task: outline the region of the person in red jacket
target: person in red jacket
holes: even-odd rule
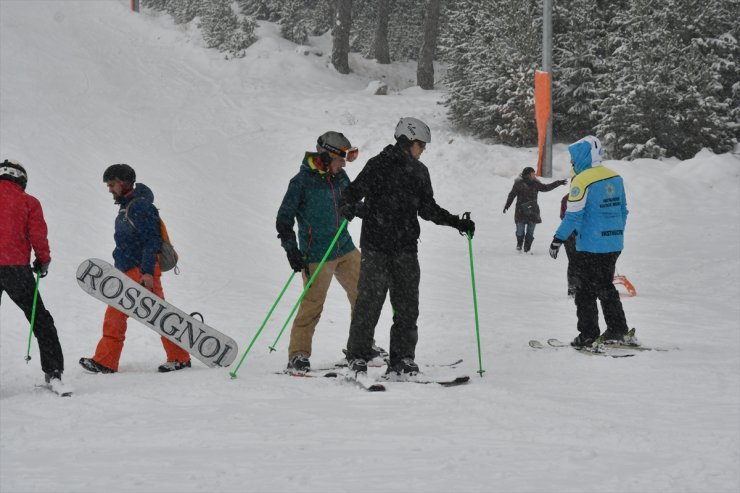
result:
[[[34,271],[44,278],[47,274],[51,258],[47,235],[47,227],[40,202],[34,197],[25,192],[28,179],[26,170],[19,163],[5,159],[0,165],[0,302],[3,292],[7,292],[10,298],[25,314],[30,323],[32,317],[35,286]],[[38,343],[42,370],[45,374],[46,381],[55,389],[63,388],[61,379],[64,368],[64,357],[53,318],[45,307],[40,294],[38,293],[33,331]],[[31,268],[30,261],[32,248],[35,253],[35,259]]]

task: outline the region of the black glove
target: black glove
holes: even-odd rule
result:
[[[505,207],[503,210],[504,215],[507,211],[509,209],[507,208],[509,207]]]
[[[293,247],[287,251],[287,257],[289,261],[290,265],[294,272],[299,272],[305,268],[306,264],[302,254],[298,248]]]
[[[355,216],[354,208],[349,204],[343,204],[339,209],[339,213],[349,221],[353,220]]]
[[[454,226],[459,231],[461,235],[469,234],[470,238],[472,238],[474,234],[475,228],[475,223],[470,218],[470,214],[471,213],[467,212],[462,215],[462,218],[456,218],[457,220]]]
[[[568,180],[567,179],[563,179],[558,181],[558,183],[561,185],[566,185],[568,184]]]
[[[50,263],[42,263],[37,259],[35,259],[32,265],[33,267],[33,271],[36,272],[40,273],[40,274],[41,279],[42,278],[47,276]]]
[[[563,243],[564,242],[558,239],[559,238],[554,237],[552,242],[550,246],[549,253],[552,258],[555,259],[557,258],[559,251],[559,249]]]

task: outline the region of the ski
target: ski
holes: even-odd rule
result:
[[[72,389],[67,387],[54,385],[50,383],[44,383],[42,384],[38,384],[34,387],[41,389],[45,389],[53,393],[58,396],[63,397],[69,397],[73,395]]]
[[[467,375],[449,378],[441,378],[437,379],[431,378],[427,379],[423,374],[420,374],[415,377],[411,377],[406,379],[395,379],[392,377],[385,380],[390,382],[409,383],[414,383],[427,385],[432,384],[437,384],[446,387],[452,387],[465,384],[470,381],[470,376]]]
[[[457,366],[463,362],[463,359],[459,359],[452,362],[446,363],[434,363],[423,365],[426,368],[438,368],[448,367],[453,368]],[[314,371],[329,371],[333,370],[347,368],[347,363],[345,359],[336,363],[332,366],[314,369]],[[375,359],[368,362],[368,368],[379,368],[385,366],[386,364],[384,360]]]
[[[275,372],[275,374],[280,375],[289,376],[297,378],[337,378],[338,374],[335,372],[329,372],[321,374],[315,373],[317,371],[322,371],[320,370],[316,370],[313,372],[293,372],[285,370],[286,371]]]
[[[642,351],[651,351],[666,352],[670,350],[668,348],[644,346],[640,345],[620,343],[598,342],[597,339],[598,346],[607,349],[627,350]],[[548,339],[548,345],[555,347],[565,347],[570,345],[554,338],[552,339]]]
[[[343,375],[343,380],[348,383],[368,392],[382,392],[386,391],[386,387],[382,384],[368,377],[366,373],[362,373],[354,374],[354,376],[351,371]]]
[[[595,348],[586,348],[588,347],[579,348],[571,346],[556,339],[548,339],[547,345],[537,340],[529,340],[529,346],[534,349],[539,350],[550,348],[571,348],[583,354],[616,358],[623,358],[636,356],[632,353],[626,354],[616,354],[610,351],[602,345]]]
[[[276,372],[274,374],[288,376],[296,378],[337,378],[343,382],[349,383],[363,390],[370,392],[381,392],[386,390],[385,386],[367,377],[367,375],[356,377],[331,371],[326,373],[313,373],[323,371],[321,370],[312,370],[314,371],[305,373],[301,372],[292,372],[286,371]]]

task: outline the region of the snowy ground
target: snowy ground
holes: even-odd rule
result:
[[[566,294],[565,259],[551,260],[545,251],[557,224],[562,188],[539,196],[543,217],[530,257],[514,253],[513,215],[500,213],[516,173],[535,162],[536,151],[487,144],[451,130],[440,103],[445,93],[415,89],[413,64],[380,65],[353,57],[353,75],[340,76],[328,64],[329,38],[314,39],[319,57],[278,38],[275,25],[261,25],[258,40],[243,60],[225,61],[217,51],[204,49],[196,29],[174,26],[168,16],[129,13],[126,1],[1,1],[0,10],[0,155],[21,160],[30,172],[29,189],[44,205],[54,261],[42,285],[43,298],[56,320],[67,361],[66,381],[76,387],[75,397],[62,399],[33,386],[42,380],[35,342],[29,366],[23,362],[29,324],[6,296],[0,314],[0,488],[1,492],[392,491],[417,492],[471,491],[738,492],[740,478],[740,159],[704,151],[689,161],[607,162],[624,176],[631,207],[625,249],[617,268],[635,285],[639,296],[623,300],[628,319],[646,345],[676,348],[619,359],[584,356],[568,349],[534,352],[527,340],[575,337],[575,308]],[[155,333],[132,322],[118,375],[88,375],[76,363],[92,353],[100,335],[104,306],[75,286],[75,268],[87,257],[110,258],[115,207],[101,180],[103,169],[114,162],[133,164],[141,181],[151,187],[181,257],[181,276],[164,275],[166,297],[184,310],[203,312],[208,323],[236,338],[244,351],[291,272],[274,230],[274,218],[288,182],[320,132],[342,130],[361,151],[360,159],[347,167],[351,177],[389,141],[400,116],[417,116],[432,126],[433,142],[424,155],[439,203],[456,214],[469,210],[477,224],[474,246],[484,377],[479,379],[467,242],[453,230],[423,223],[420,256],[422,270],[419,363],[465,360],[457,372],[474,376],[470,385],[450,389],[401,383],[389,384],[386,394],[369,394],[328,379],[301,379],[275,375],[287,363],[287,331],[273,354],[267,352],[300,292],[295,281],[234,380],[225,369],[209,369],[196,362],[193,369],[172,374],[155,373],[165,356]],[[333,287],[314,341],[313,366],[338,360],[348,332],[349,308],[341,288]],[[568,177],[566,147],[554,149],[554,178]],[[365,87],[382,76],[392,86],[389,96],[371,96]],[[377,340],[387,347],[390,312],[378,324]],[[359,241],[359,220],[349,228]]]

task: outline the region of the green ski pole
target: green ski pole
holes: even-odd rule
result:
[[[27,347],[27,353],[24,359],[27,363],[31,360],[30,351],[31,343],[35,321],[38,295],[41,273],[39,270],[36,274],[35,289],[33,298],[32,311],[28,340]]]
[[[236,378],[239,369],[262,331],[280,300],[295,276],[296,272],[293,272],[267,314],[264,320],[253,338],[244,353],[241,359],[235,369],[229,373],[232,378]]]
[[[275,351],[277,343],[301,302],[307,292],[311,286],[315,278],[327,259],[329,254],[334,247],[340,235],[347,225],[348,223],[347,219],[345,218],[339,228],[331,243],[318,266],[317,267],[297,301],[281,329],[274,342],[269,348],[271,352]]]
[[[465,235],[468,240],[470,265],[474,311],[476,330],[476,335],[479,365],[479,369],[477,372],[482,378],[485,371],[482,367],[482,361],[480,339],[479,325],[478,310],[476,289],[475,280],[473,255],[472,246],[472,239],[471,235],[466,233]],[[463,218],[470,219],[470,212],[463,213]]]

